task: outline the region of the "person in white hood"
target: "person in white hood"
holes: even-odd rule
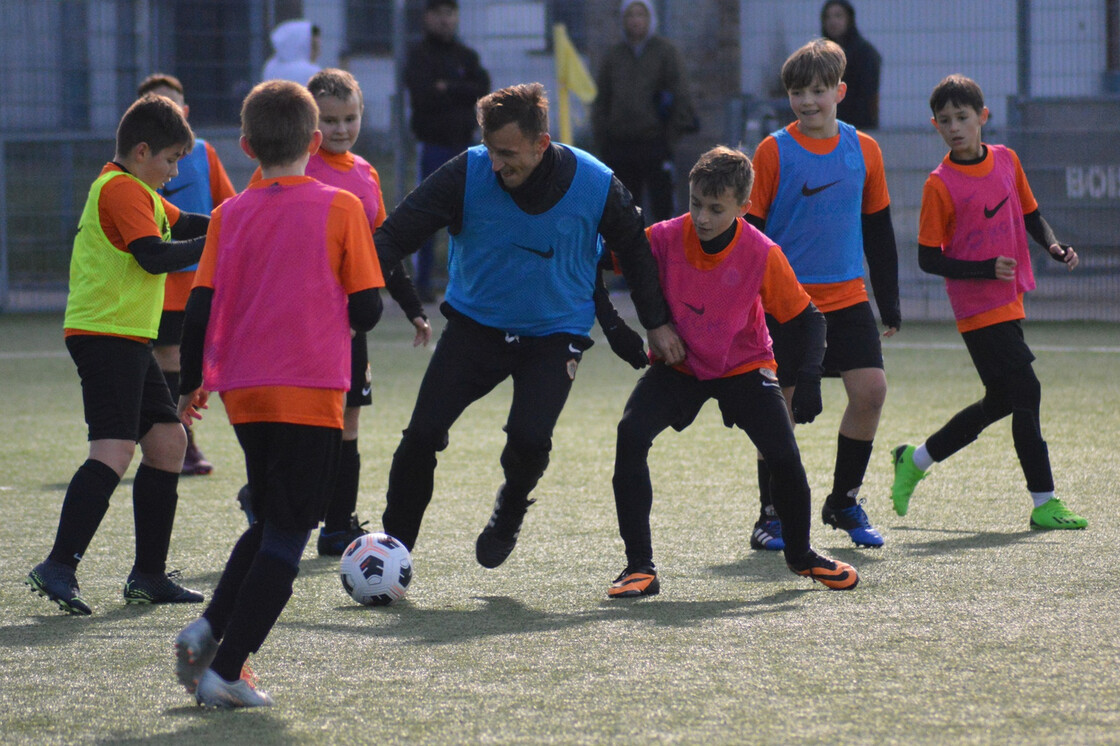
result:
[[[276,26],[269,36],[275,53],[265,62],[262,80],[283,79],[306,85],[309,79],[322,69],[315,63],[320,51],[320,30],[308,20],[297,19],[283,22]]]

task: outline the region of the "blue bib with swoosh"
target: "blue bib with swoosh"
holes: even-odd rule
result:
[[[863,247],[861,209],[867,170],[856,129],[847,123],[838,122],[840,131],[839,143],[829,154],[819,155],[806,151],[785,128],[773,134],[779,150],[779,186],[766,218],[766,234],[782,248],[800,282],[813,284],[843,282],[863,275]]]
[[[196,137],[194,148],[178,162],[178,174],[158,191],[166,199],[182,211],[207,215],[212,212],[213,206],[210,184],[210,172],[205,140]],[[184,272],[197,270],[196,264],[177,271]]]
[[[445,300],[454,308],[479,323],[517,335],[534,336],[563,333],[586,336],[594,321],[593,289],[602,246],[598,231],[611,181],[611,171],[592,156],[576,148],[566,146],[577,158],[576,173],[567,192],[549,211],[533,216],[521,210],[499,183],[484,145],[469,148],[462,230],[449,240],[448,279]]]

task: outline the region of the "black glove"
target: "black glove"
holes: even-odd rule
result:
[[[791,403],[795,424],[804,424],[811,423],[823,410],[819,377],[801,375],[797,379]]]
[[[1061,249],[1061,254],[1050,253],[1048,248],[1047,252],[1052,259],[1060,263],[1065,263],[1070,250],[1074,247],[1070,245],[1062,244],[1058,243]]]
[[[617,324],[604,329],[609,345],[616,355],[636,369],[644,368],[650,363],[645,350],[643,337],[619,319]]]

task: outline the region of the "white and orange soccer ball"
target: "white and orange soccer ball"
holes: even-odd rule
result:
[[[376,606],[387,605],[404,597],[412,578],[412,565],[409,551],[400,541],[384,533],[370,533],[359,537],[350,544],[342,555],[340,566],[340,575],[342,586],[355,602],[365,605]]]

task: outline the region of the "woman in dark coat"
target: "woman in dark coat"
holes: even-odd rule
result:
[[[858,31],[855,21],[855,11],[849,0],[828,0],[823,6],[821,12],[822,35],[840,45],[847,56],[847,66],[843,79],[847,86],[847,95],[838,105],[837,118],[863,130],[877,129],[879,121],[879,94],[881,55]]]

